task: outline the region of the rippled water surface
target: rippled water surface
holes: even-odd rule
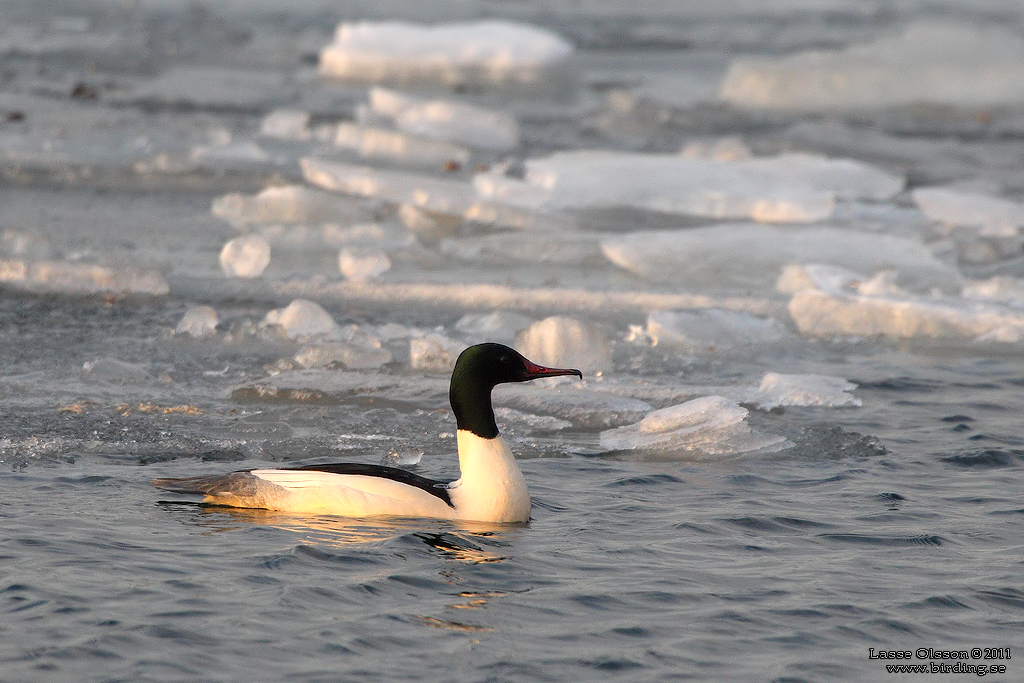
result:
[[[395,250],[385,283],[492,284],[554,298],[506,305],[536,320],[554,312],[593,321],[611,346],[611,366],[582,385],[600,398],[584,411],[543,402],[543,392],[570,396],[576,385],[541,386],[534,395],[497,392],[499,424],[519,457],[534,500],[530,523],[505,526],[420,520],[346,519],[205,506],[150,487],[150,479],[327,461],[396,462],[432,478],[458,478],[445,368],[411,367],[409,340],[433,332],[468,342],[456,326],[463,314],[493,309],[487,302],[397,295],[391,300],[335,288],[334,251],[292,254],[250,283],[223,278],[216,256],[238,230],[210,214],[211,201],[224,194],[301,180],[297,152],[282,143],[272,161],[230,161],[222,168],[179,166],[199,144],[253,139],[266,111],[286,105],[350,121],[365,89],[317,90],[311,68],[338,21],[354,18],[450,19],[505,16],[558,30],[575,44],[583,75],[581,102],[516,104],[525,131],[520,157],[577,147],[674,153],[687,140],[739,136],[759,155],[787,150],[839,153],[904,174],[908,184],[997,180],[1010,198],[1024,195],[1016,108],[986,112],[909,108],[835,115],[865,137],[801,147],[797,127],[829,123],[820,114],[742,113],[700,99],[737,54],[772,55],[858,43],[922,17],[1024,27],[1017,7],[902,3],[706,7],[642,2],[630,13],[609,3],[459,3],[430,18],[419,5],[310,2],[283,9],[267,3],[10,4],[0,15],[19,30],[1,34],[0,123],[0,257],[158,271],[170,294],[0,291],[0,681],[781,681],[966,680],[975,674],[896,675],[867,653],[880,650],[1012,648],[1006,670],[988,680],[1021,680],[1024,619],[1024,354],[1021,345],[850,336],[818,340],[799,336],[780,293],[708,289],[709,297],[735,296],[782,322],[787,341],[734,351],[675,351],[644,336],[646,305],[594,306],[565,290],[677,295],[673,287],[620,271],[597,257],[454,258],[426,236],[416,249]],[[599,432],[638,421],[626,398],[663,409],[692,396],[757,386],[766,372],[827,375],[854,382],[858,406],[747,406],[750,429],[784,438],[788,448],[721,454],[712,449],[607,451]],[[299,296],[316,299],[337,322],[378,336],[393,360],[366,369],[296,367],[303,343],[260,327],[265,314]],[[134,99],[163,69],[185,63],[284,74],[301,94],[221,102],[188,95]],[[857,230],[935,235],[904,193],[886,203],[866,203],[837,220]],[[701,220],[609,212],[581,213],[599,234],[698,225]],[[199,303],[215,307],[220,324],[205,340],[173,333],[186,311]],[[670,102],[622,105],[618,90],[645,92],[670,76],[693,86]],[[1021,276],[1020,255],[980,265],[960,256],[963,277]],[[871,134],[924,149],[880,152]],[[989,136],[975,128],[985,114],[1004,127]],[[462,225],[447,236],[469,243],[478,228]],[[389,221],[396,207],[375,207]]]

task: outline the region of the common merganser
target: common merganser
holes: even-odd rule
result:
[[[457,421],[457,440],[461,477],[453,482],[435,481],[398,468],[356,463],[313,465],[292,468],[247,470],[222,475],[152,480],[153,486],[176,493],[205,495],[204,502],[227,506],[343,516],[391,516],[435,518],[490,522],[524,522],[530,519],[531,503],[525,479],[509,447],[499,434],[491,401],[491,391],[497,384],[568,375],[583,376],[579,370],[543,367],[528,360],[512,348],[496,343],[486,343],[468,347],[457,359],[450,384],[449,399]]]

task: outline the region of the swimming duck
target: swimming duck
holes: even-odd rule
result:
[[[238,507],[345,516],[403,516],[495,522],[528,522],[531,504],[526,482],[510,449],[498,432],[491,400],[491,390],[499,383],[520,382],[547,377],[573,375],[582,378],[580,370],[544,367],[531,362],[513,349],[497,343],[484,343],[466,348],[456,360],[448,394],[457,424],[457,440],[461,477],[453,482],[438,482],[398,468],[367,464],[347,463],[239,471],[223,475],[152,480],[152,485],[171,492],[204,495],[206,503]]]

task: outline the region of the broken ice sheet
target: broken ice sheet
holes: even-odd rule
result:
[[[1016,344],[1024,339],[1024,312],[995,302],[968,301],[963,299],[883,296],[871,296],[814,290],[796,292],[790,302],[789,311],[802,335],[819,338],[884,336],[893,338],[931,340],[959,343],[979,341]]]
[[[279,326],[288,338],[293,339],[323,335],[329,337],[337,337],[342,331],[330,314],[319,305],[314,302],[302,299],[295,299],[287,307],[269,311],[261,323],[261,327],[274,326]]]
[[[708,396],[651,412],[638,423],[600,432],[600,446],[610,451],[641,452],[642,456],[662,460],[680,459],[684,460],[774,452],[793,445],[783,437],[762,432],[753,428],[745,421],[748,411],[729,399],[719,396]]]
[[[96,294],[166,296],[170,290],[162,275],[154,270],[145,270],[131,267],[115,268],[86,263],[62,261],[26,261],[18,259],[0,260],[0,285],[9,288],[32,292],[75,295],[92,295]]]
[[[175,334],[189,336],[196,338],[208,337],[214,334],[219,321],[216,310],[210,306],[200,305],[189,308],[175,329]]]
[[[515,117],[508,113],[458,101],[437,99],[426,100],[382,88],[373,88],[370,92],[370,110],[375,117],[390,119],[399,130],[427,139],[450,142],[492,152],[508,153],[520,145],[520,129]]]
[[[368,207],[355,200],[299,185],[267,187],[256,195],[229,194],[219,197],[212,204],[211,210],[214,215],[240,227],[256,223],[306,223],[313,224],[333,222],[344,223],[355,223],[371,221],[375,215]]]
[[[1016,235],[1019,227],[1024,225],[1024,204],[986,193],[967,190],[955,187],[920,187],[915,189],[912,194],[914,201],[931,220],[953,227],[957,226],[974,227],[981,229],[983,234],[996,235]]]
[[[424,167],[439,170],[447,168],[461,168],[469,163],[471,152],[463,146],[444,141],[422,138],[408,133],[350,123],[341,123],[336,126],[332,144],[337,148],[351,151],[361,159],[385,161],[400,165]]]
[[[349,81],[406,84],[434,83],[450,87],[480,86],[518,91],[550,90],[556,77],[573,50],[570,44],[552,32],[531,26],[505,21],[482,21],[427,25],[393,22],[342,23],[337,28],[333,43],[324,48],[320,55],[320,73],[325,76]]]
[[[926,103],[973,108],[1024,103],[1024,71],[1019,67],[1024,60],[1024,41],[1015,33],[998,26],[985,27],[947,22],[920,22],[911,25],[899,35],[886,36],[867,44],[854,45],[839,51],[812,51],[774,59],[741,57],[735,60],[721,85],[719,96],[722,101],[739,107],[784,110],[835,110],[895,107]]]
[[[512,345],[520,331],[530,326],[536,320],[511,311],[494,311],[489,313],[474,313],[466,314],[456,322],[454,328],[465,340],[473,344],[488,341]]]
[[[783,345],[791,343],[796,339],[782,324],[773,319],[754,316],[749,313],[716,309],[691,311],[653,311],[648,315],[647,334],[655,345],[662,345],[691,354],[721,354],[739,350],[778,349]]]
[[[296,97],[297,89],[280,73],[206,66],[172,66],[148,83],[144,83],[124,98],[136,103],[252,111],[289,103]]]
[[[629,271],[652,280],[677,284],[693,290],[723,291],[742,289],[773,290],[778,278],[787,264],[809,262],[837,266],[857,272],[875,273],[881,270],[896,270],[900,286],[912,291],[929,292],[933,290],[958,291],[963,280],[956,269],[938,259],[920,242],[903,238],[825,227],[788,228],[748,223],[739,223],[683,230],[643,231],[605,239],[602,243],[604,253],[612,262]]]
[[[476,202],[475,194],[468,183],[432,177],[427,175],[373,168],[308,157],[301,160],[304,178],[311,184],[339,193],[372,198],[400,204],[406,203],[429,211],[460,216]]]
[[[259,277],[270,263],[271,257],[271,245],[265,238],[259,235],[246,235],[228,241],[224,246],[218,259],[225,276],[249,279]]]
[[[804,154],[785,154],[780,156],[729,161],[673,155],[644,154],[597,150],[562,151],[548,157],[526,160],[523,180],[495,172],[477,174],[473,183],[482,200],[537,210],[582,209],[626,207],[671,214],[685,214],[720,219],[750,219],[758,222],[803,223],[818,221],[831,216],[837,199],[887,199],[901,190],[905,179],[850,159],[832,159]]]
[[[504,407],[535,415],[554,417],[571,423],[574,427],[582,429],[603,429],[635,422],[653,409],[647,402],[569,385],[560,385],[553,387],[540,387],[526,384],[522,385],[503,384],[495,388],[492,397],[495,408]]]

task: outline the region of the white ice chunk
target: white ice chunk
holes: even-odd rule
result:
[[[782,437],[755,431],[745,421],[748,411],[730,400],[720,396],[708,396],[651,412],[638,423],[601,432],[600,441],[602,447],[609,450],[624,451],[638,450],[651,452],[661,457],[677,457],[692,458],[704,455],[721,456],[755,452],[773,452],[792,445]]]
[[[213,201],[212,214],[237,226],[243,226],[255,223],[313,223],[335,222],[350,223],[367,221],[373,218],[372,213],[362,205],[350,199],[298,185],[268,187],[256,195],[228,194]]]
[[[433,212],[460,215],[476,202],[475,194],[468,183],[406,172],[392,171],[323,160],[315,158],[304,158],[301,162],[304,177],[308,182],[331,191],[358,196],[370,197],[400,204],[405,203]]]
[[[504,407],[499,407],[494,410],[496,420],[504,433],[510,432],[514,433],[524,428],[529,431],[558,431],[572,427],[572,423],[555,417],[530,414]]]
[[[567,316],[553,316],[532,324],[516,336],[516,347],[524,356],[542,365],[566,368],[576,368],[588,374],[609,371],[612,366],[612,350],[611,343],[602,331],[594,325]]]
[[[495,152],[510,152],[520,145],[520,132],[518,123],[514,116],[500,111],[466,103],[447,100],[423,100],[380,88],[373,88],[370,93],[370,107],[375,115],[392,119],[399,130],[428,139],[454,142],[471,148]]]
[[[27,261],[18,259],[0,260],[0,285],[15,289],[34,292],[82,295],[102,294],[123,295],[145,295],[160,296],[168,294],[170,290],[162,275],[158,271],[133,268],[121,268],[117,269],[91,264],[61,261]]]
[[[365,282],[379,278],[383,274],[391,269],[392,263],[386,252],[376,249],[348,247],[341,249],[339,255],[339,271],[347,279],[361,282]]]
[[[226,276],[242,278],[255,278],[260,276],[269,264],[271,259],[271,245],[263,236],[250,234],[233,239],[226,243],[221,252],[219,258],[221,267]]]
[[[792,336],[781,323],[771,318],[762,318],[743,312],[714,309],[692,311],[651,311],[647,321],[647,333],[655,345],[664,344],[690,354],[723,353],[740,349],[753,349],[759,347],[777,346],[792,340]]]
[[[968,108],[1024,103],[1024,39],[1004,27],[924,22],[911,25],[901,35],[884,37],[872,43],[852,46],[840,51],[814,51],[773,59],[741,57],[735,60],[721,85],[719,95],[722,100],[737,107],[790,110],[834,110],[893,107],[922,103],[957,106]]]
[[[470,151],[463,146],[433,139],[427,139],[402,132],[350,123],[339,123],[336,128],[334,143],[336,147],[352,151],[362,159],[371,160],[386,160],[406,165],[442,168],[460,168],[470,161]]]
[[[468,345],[440,334],[435,334],[410,339],[410,362],[413,369],[436,373],[447,373],[451,372],[459,355]]]
[[[550,416],[570,422],[573,426],[583,429],[603,429],[635,422],[651,411],[651,406],[644,401],[581,388],[573,384],[550,387],[540,387],[528,384],[503,384],[495,388],[492,397],[495,406],[508,408],[536,415]]]
[[[898,338],[917,338],[953,341],[971,341],[996,333],[1003,339],[1024,333],[1024,312],[994,303],[976,302],[953,299],[931,299],[904,297],[879,297],[810,290],[795,293],[789,304],[790,314],[802,334],[811,337],[852,336],[859,337],[884,336]]]
[[[82,370],[82,376],[88,379],[119,384],[147,382],[153,378],[142,365],[127,362],[112,358],[101,358],[96,360],[84,362]]]
[[[929,249],[917,241],[886,235],[863,233],[829,227],[787,228],[746,223],[722,225],[685,230],[643,231],[603,240],[602,247],[607,258],[624,269],[651,280],[673,283],[692,289],[769,289],[774,287],[785,266],[792,263],[811,262],[836,266],[858,272],[898,271],[900,286],[916,291],[929,292],[935,287],[952,292],[960,287],[960,275],[954,268],[938,260]]]
[[[976,192],[971,192],[945,187],[926,187],[914,189],[913,199],[929,219],[953,227],[962,226],[980,229],[981,234],[1002,236],[1016,235],[1020,226],[1024,226],[1024,204],[998,197]]]
[[[561,66],[572,52],[572,46],[557,35],[539,28],[505,21],[473,22],[423,25],[395,22],[344,23],[338,26],[333,43],[320,52],[320,73],[335,78],[365,82],[419,83],[436,82],[449,86],[479,85],[536,88],[549,78],[549,72]]]
[[[294,358],[296,364],[305,368],[324,367],[338,362],[347,369],[374,369],[379,368],[392,361],[392,354],[386,349],[382,348],[378,340],[375,345],[367,343],[333,342],[326,342],[310,345],[303,348]]]
[[[904,179],[850,159],[834,159],[804,154],[787,154],[769,158],[742,159],[726,162],[703,158],[593,150],[559,152],[549,157],[527,160],[524,180],[494,172],[480,173],[473,179],[477,192],[484,200],[539,210],[628,207],[664,213],[687,214],[723,219],[749,219],[760,222],[813,222],[831,216],[837,199],[887,199],[903,189]]]
[[[281,109],[270,112],[261,120],[260,134],[265,137],[297,141],[304,141],[309,140],[312,134],[310,129],[311,113],[302,110]]]
[[[175,329],[175,335],[187,335],[197,339],[213,335],[219,322],[217,313],[215,309],[206,305],[200,305],[189,308]]]
[[[280,326],[287,337],[293,339],[322,335],[337,337],[341,331],[337,324],[330,314],[319,305],[314,302],[302,299],[295,299],[286,308],[270,310],[261,323],[261,327],[274,326]]]
[[[763,409],[771,409],[777,407],[800,406],[805,407],[810,406],[841,407],[862,405],[861,400],[849,393],[858,386],[840,377],[811,374],[782,374],[768,371],[764,376],[753,402]]]
[[[851,290],[859,283],[866,279],[860,274],[843,267],[824,264],[787,264],[784,268],[776,283],[776,289],[780,292],[790,294],[807,289],[815,289],[829,291],[838,291]]]
[[[459,319],[455,325],[455,329],[466,339],[477,343],[487,341],[497,342],[509,345],[513,344],[519,332],[528,327],[536,321],[520,314],[508,311],[494,311],[490,313],[468,314]]]

